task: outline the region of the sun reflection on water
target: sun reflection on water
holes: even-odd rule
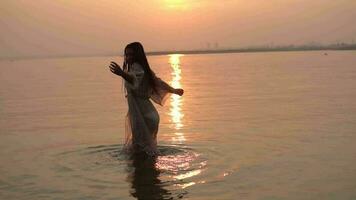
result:
[[[174,185],[183,189],[197,184],[204,183],[201,181],[196,181],[196,176],[200,175],[204,171],[208,161],[201,160],[200,154],[189,150],[181,149],[177,152],[174,153],[173,149],[166,149],[164,154],[158,157],[155,167],[160,171],[170,175],[168,176],[173,179]],[[186,140],[185,133],[181,130],[184,126],[184,120],[183,122],[184,115],[182,110],[183,104],[183,100],[182,96],[172,94],[170,97],[170,104],[169,113],[171,125],[170,127],[175,131],[171,138],[172,144],[184,144]],[[169,62],[172,69],[170,85],[175,88],[183,88],[181,83],[182,77],[181,63],[180,58],[184,55],[180,54],[170,54],[169,57]],[[175,148],[179,148],[179,146],[172,146]]]
[[[169,115],[171,116],[171,120],[169,121],[173,122],[173,127],[176,131],[174,137],[172,137],[172,142],[180,144],[187,140],[186,139],[183,133],[179,131],[184,125],[183,124],[182,120],[184,116],[182,109],[183,104],[182,97],[177,95],[173,95],[171,96],[170,107],[170,111]],[[169,62],[173,70],[171,74],[172,75],[171,86],[175,88],[182,88],[180,81],[182,78],[181,74],[180,59],[183,55],[181,54],[172,54],[170,55],[169,56]]]
[[[200,181],[197,182],[194,177],[202,173],[207,165],[207,160],[200,160],[200,154],[190,151],[183,151],[179,153],[172,155],[163,155],[158,157],[156,161],[156,167],[159,171],[167,173],[173,179],[175,183],[174,185],[179,187],[183,189],[202,182]]]

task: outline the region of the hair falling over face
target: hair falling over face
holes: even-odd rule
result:
[[[143,69],[148,76],[149,83],[154,90],[155,88],[155,83],[154,78],[155,80],[155,74],[151,69],[149,64],[143,47],[141,43],[139,42],[134,42],[129,44],[128,44],[125,48],[124,52],[125,56],[123,67],[124,70],[130,71],[130,67],[133,63],[137,62],[139,64],[143,67]]]

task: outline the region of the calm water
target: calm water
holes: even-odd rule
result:
[[[106,57],[0,61],[0,174],[0,199],[178,199],[201,200],[240,199],[272,200],[279,199],[343,199],[356,199],[356,51],[330,51],[327,56],[322,51],[310,52],[252,53],[205,55],[173,55],[149,57],[151,66],[161,78],[175,86],[185,88],[185,93],[183,97],[173,96],[164,107],[156,106],[161,117],[158,145],[163,154],[155,160],[133,159],[127,158],[119,153],[123,139],[124,122],[127,106],[121,89],[122,83],[120,78],[110,73],[108,63],[115,58]],[[117,61],[122,62],[120,56]]]

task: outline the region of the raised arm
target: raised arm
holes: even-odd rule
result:
[[[180,88],[174,88],[172,87],[164,81],[157,77],[155,77],[155,82],[158,87],[159,88],[163,90],[165,90],[169,92],[170,93],[176,94],[180,96],[182,96],[184,92],[184,90]]]
[[[115,62],[111,62],[110,67],[110,71],[115,74],[122,77],[123,78],[127,81],[132,84],[134,80],[134,77],[133,77],[129,74],[123,71],[119,65]]]
[[[152,89],[152,93],[150,97],[154,102],[160,105],[164,105],[165,101],[167,100],[170,95],[170,93],[176,94],[182,96],[184,92],[184,90],[180,88],[176,88],[178,89],[172,87],[168,84],[156,76],[154,74],[155,87],[153,91]]]

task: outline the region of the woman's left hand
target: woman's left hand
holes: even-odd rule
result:
[[[115,74],[121,76],[122,76],[123,72],[124,73],[120,66],[115,62],[111,62],[110,67],[110,71]]]

